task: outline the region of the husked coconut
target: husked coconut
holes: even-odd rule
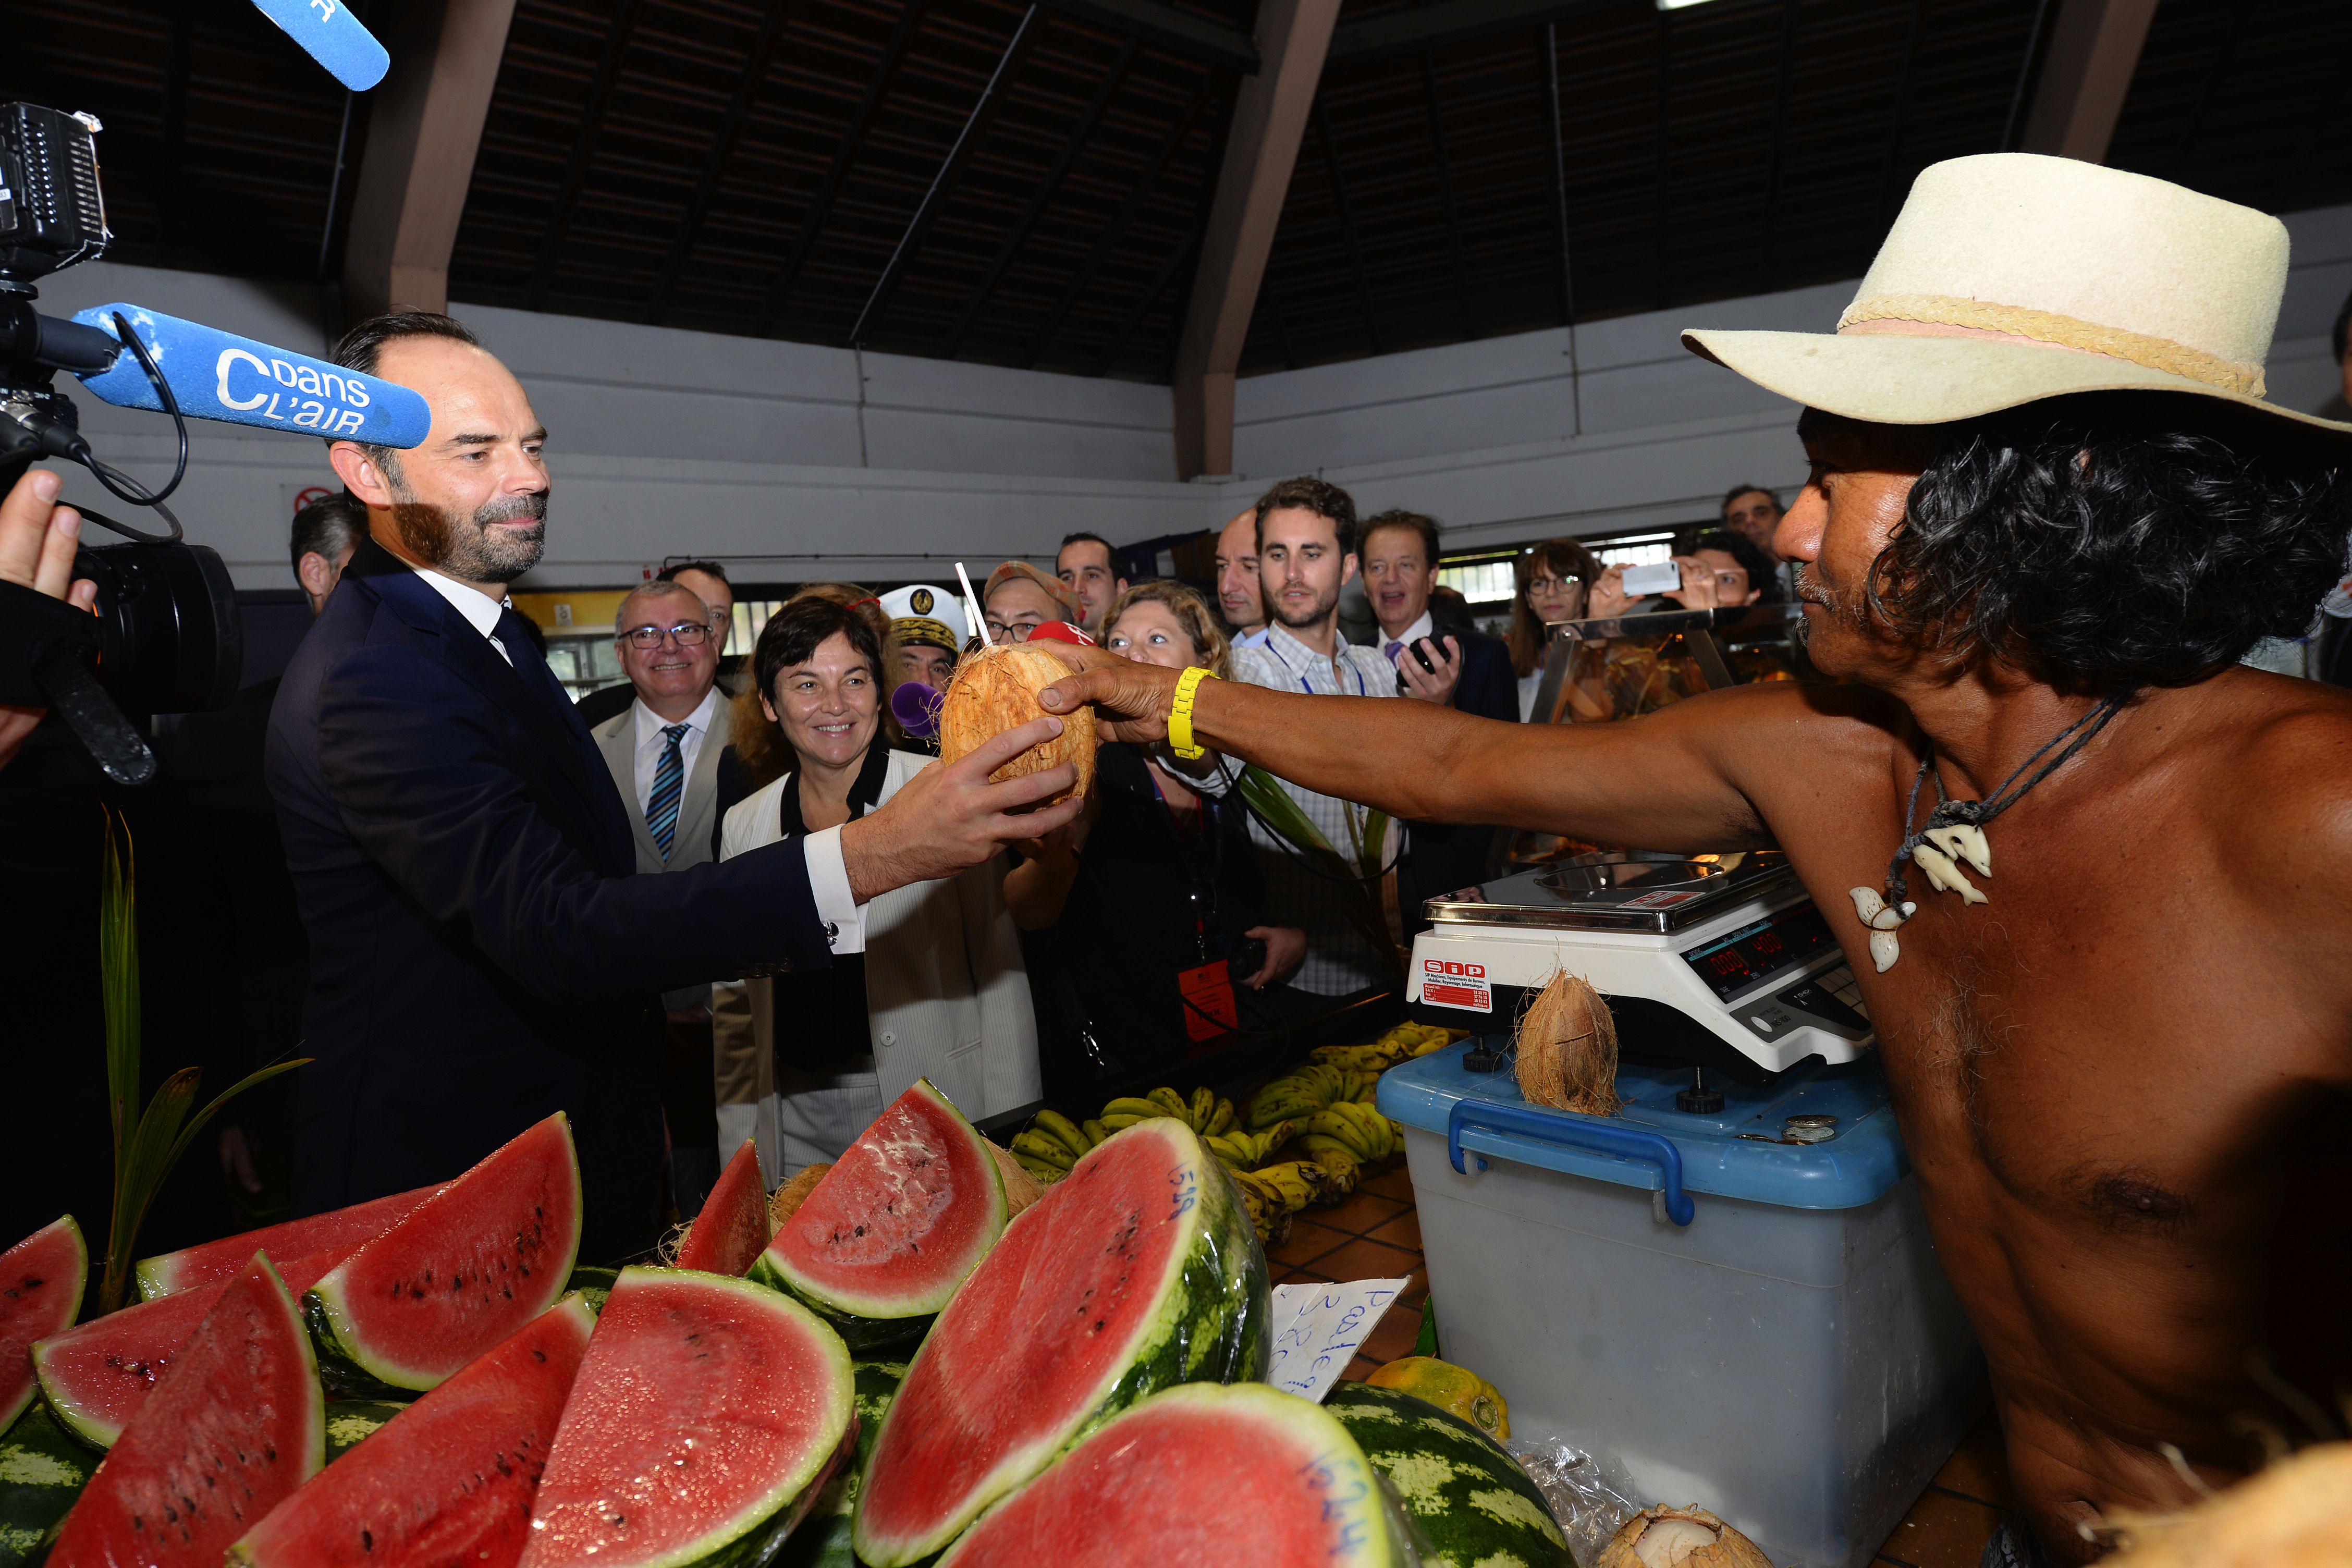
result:
[[[1059,658],[1041,647],[1007,643],[982,649],[962,659],[941,702],[939,734],[941,761],[952,763],[993,738],[1046,715],[1037,700],[1039,691],[1071,673]],[[1001,783],[1069,763],[1077,775],[1072,788],[1053,798],[1057,802],[1086,794],[1093,777],[1097,740],[1091,710],[1062,716],[1063,733],[1016,756],[992,773],[992,779]]]
[[[816,1163],[806,1167],[779,1186],[770,1200],[771,1235],[781,1232],[784,1224],[831,1170],[830,1163]]]
[[[1000,1172],[1007,1202],[1008,1220],[1034,1204],[1045,1193],[1045,1185],[1028,1173],[1009,1152],[990,1140],[986,1145]]]
[[[2162,1518],[2118,1515],[2110,1519],[2126,1551],[2105,1561],[2115,1568],[2352,1568],[2352,1441],[2316,1446],[2279,1462],[2181,1514]]]
[[[1710,1512],[1694,1506],[1675,1508],[1662,1506],[1648,1508],[1627,1521],[1603,1549],[1594,1568],[1774,1568],[1769,1560],[1751,1541]]]
[[[1619,1061],[1619,1049],[1613,1017],[1606,1003],[1587,982],[1562,970],[1556,973],[1524,1010],[1518,1021],[1515,1039],[1517,1083],[1528,1102],[1593,1115],[1615,1116],[1622,1107],[1614,1088]]]

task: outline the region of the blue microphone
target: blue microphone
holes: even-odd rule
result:
[[[341,0],[255,0],[257,8],[344,86],[355,92],[366,91],[379,83],[387,72],[390,61],[387,51]]]
[[[114,315],[123,314],[160,370],[185,416],[398,448],[415,447],[425,439],[431,422],[431,409],[421,395],[404,386],[131,304],[115,303],[79,310],[73,320],[118,339]],[[163,405],[135,355],[117,351],[111,366],[100,373],[77,373],[87,389],[113,405],[161,412]]]

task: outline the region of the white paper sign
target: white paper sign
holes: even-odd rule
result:
[[[1405,1279],[1383,1279],[1334,1284],[1276,1286],[1273,1290],[1273,1320],[1276,1329],[1267,1383],[1319,1403],[1352,1361],[1356,1352],[1407,1284]]]

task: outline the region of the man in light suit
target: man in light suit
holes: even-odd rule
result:
[[[636,870],[647,875],[709,863],[715,857],[719,758],[729,741],[730,706],[715,682],[725,628],[712,607],[683,583],[656,580],[632,590],[615,613],[615,640],[620,663],[635,694],[626,708],[591,731],[630,813]],[[710,987],[705,984],[665,992],[666,1045],[662,1066],[662,1101],[670,1143],[669,1177],[678,1213],[695,1215],[719,1172],[712,1064]]]

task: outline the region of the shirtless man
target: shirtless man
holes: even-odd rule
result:
[[[2352,1082],[2352,695],[2236,665],[2261,635],[2297,635],[2340,567],[2352,512],[2352,430],[2279,411],[2253,396],[2284,271],[2284,233],[2262,215],[2097,166],[2009,154],[1927,170],[1838,335],[1694,333],[1696,350],[1800,402],[1810,479],[1773,539],[1797,569],[1812,660],[1837,686],[1742,686],[1611,726],[1506,726],[1427,705],[1307,697],[1208,680],[1191,718],[1196,742],[1399,817],[1509,823],[1612,844],[1783,848],[1855,964],[1941,1260],[1987,1351],[2019,1510],[1987,1562],[2088,1562],[2115,1510],[2170,1511],[2193,1498],[2163,1447],[2218,1487],[2260,1458],[2249,1420],[2309,1440],[2298,1399],[2329,1411],[2352,1379],[2352,1163],[2341,1129]],[[1176,673],[1088,654],[1045,698],[1060,713],[1087,700],[1128,739],[1164,736]],[[1992,802],[2065,758],[1983,826],[1994,875],[1958,866],[1941,892],[1914,859],[1890,889],[1888,858],[1939,800]],[[1855,889],[1916,905],[1876,956]],[[2200,303],[2168,292],[2168,278],[2196,279]],[[2107,267],[2092,288],[2062,268]]]

